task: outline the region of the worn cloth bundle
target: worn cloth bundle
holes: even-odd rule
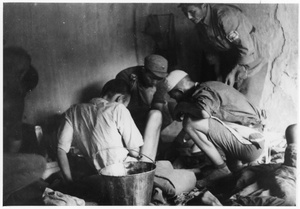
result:
[[[156,187],[160,189],[161,190],[164,197],[168,198],[172,198],[184,192],[188,192],[190,191],[195,187],[196,183],[196,178],[195,174],[191,171],[182,169],[174,169],[172,165],[169,161],[157,161],[156,164],[156,168],[154,182],[154,188]]]
[[[230,199],[234,199],[239,205],[258,206],[267,206],[271,205],[273,206],[277,205],[278,206],[282,205],[287,206],[296,206],[296,176],[297,172],[296,167],[296,159],[297,153],[296,144],[295,143],[291,144],[288,144],[285,151],[284,163],[280,164],[263,164],[256,166],[245,168],[237,181],[235,190],[241,190]]]
[[[64,206],[83,206],[85,205],[85,201],[82,199],[72,196],[64,194],[58,191],[53,191],[52,189],[48,188],[46,188],[44,193],[43,196],[43,201],[45,205],[49,205]]]

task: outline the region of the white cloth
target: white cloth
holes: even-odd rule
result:
[[[179,70],[174,70],[166,77],[167,85],[167,90],[168,92],[172,90],[184,77],[188,75],[185,71]]]
[[[143,139],[132,118],[129,111],[123,104],[115,103],[116,102],[111,103],[101,98],[92,99],[89,104],[79,104],[71,106],[65,113],[65,119],[73,127],[73,140],[58,141],[58,147],[64,150],[68,153],[70,149],[71,145],[79,149],[82,155],[93,163],[96,169],[98,170],[106,166],[116,163],[123,162],[126,158],[128,154],[128,150],[123,147],[130,149],[138,148],[143,145]]]
[[[45,204],[46,205],[65,206],[85,206],[85,201],[82,199],[70,195],[64,194],[58,191],[55,191],[49,188],[46,188],[43,194],[43,201]]]

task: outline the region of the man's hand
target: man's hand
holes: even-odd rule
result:
[[[175,107],[173,115],[173,119],[179,121],[183,121],[185,115],[187,115],[190,117],[201,119],[205,118],[209,118],[210,116],[210,114],[206,112],[206,111],[196,106],[195,104],[187,102],[181,102]]]
[[[236,65],[232,70],[227,76],[225,82],[227,85],[232,86],[236,83],[238,83],[247,78],[247,71],[245,67],[241,65]]]
[[[130,148],[132,149],[127,149],[129,152],[129,156],[136,158],[139,158],[140,156],[140,148]]]
[[[238,66],[239,65],[235,66],[232,70],[227,76],[225,80],[225,84],[230,85],[228,86],[233,86],[235,82],[236,74],[238,70]]]
[[[186,102],[182,102],[178,103],[174,110],[173,115],[173,119],[178,121],[182,121],[184,117],[184,114],[188,113],[190,111],[188,110],[192,108],[192,105],[190,103]]]
[[[173,119],[177,121],[182,121],[183,119],[184,112],[183,111],[182,107],[182,103],[178,103],[173,112]]]
[[[64,184],[68,184],[72,182],[73,182],[72,176],[71,174],[70,165],[68,159],[67,154],[63,149],[59,148],[57,149],[58,163],[63,175],[63,180]]]

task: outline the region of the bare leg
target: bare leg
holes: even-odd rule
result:
[[[183,126],[185,130],[190,136],[196,144],[210,159],[215,165],[220,165],[224,163],[224,162],[221,156],[218,151],[212,143],[208,139],[206,135],[207,135],[209,128],[208,123],[208,119],[194,120],[188,117],[183,122]]]
[[[147,124],[144,133],[144,144],[142,148],[141,147],[141,152],[142,154],[148,156],[141,159],[144,161],[150,161],[147,157],[151,158],[154,162],[157,152],[158,145],[162,122],[162,113],[158,110],[151,110],[148,115]]]
[[[208,120],[210,119],[206,119],[194,120],[188,117],[183,122],[183,126],[185,130],[199,147],[208,157],[213,163],[217,169],[216,169],[207,177],[201,180],[197,181],[197,187],[199,188],[204,187],[211,183],[215,180],[219,179],[228,175],[231,173],[226,164],[222,158],[220,154],[216,148],[213,143],[208,140],[207,136],[209,129]]]

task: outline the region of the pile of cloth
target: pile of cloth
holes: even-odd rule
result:
[[[264,156],[260,160],[257,165],[246,167],[228,177],[221,179],[214,184],[204,188],[198,188],[190,186],[185,191],[181,191],[171,195],[167,194],[163,189],[159,188],[154,188],[154,191],[151,205],[207,205],[207,203],[203,201],[203,195],[208,192],[215,198],[218,200],[221,205],[230,206],[294,206],[296,203],[296,156],[297,151],[296,143],[287,144],[285,139],[279,137],[278,140],[273,140],[271,145],[269,144],[268,156]],[[205,172],[205,168],[210,166],[204,161],[200,173]],[[184,183],[185,179],[177,179],[179,182]],[[266,164],[266,158],[269,158],[268,162]],[[199,179],[199,174],[195,178]],[[173,169],[177,171],[182,169]],[[189,182],[193,182],[190,178]],[[157,187],[157,183],[153,185]]]

